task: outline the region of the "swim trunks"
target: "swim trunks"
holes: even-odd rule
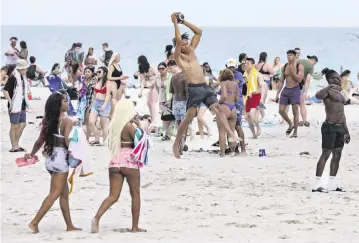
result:
[[[245,108],[247,113],[251,111],[250,110],[254,108],[257,109],[258,105],[260,104],[261,94],[252,94],[252,96],[247,98],[246,105],[245,103]]]
[[[173,114],[175,118],[176,121],[183,121],[186,115],[186,106],[187,102],[185,101],[175,101],[174,99],[173,104]]]
[[[300,93],[301,95],[300,87],[298,86],[290,88],[286,87],[282,90],[280,98],[280,105],[284,105],[284,106],[300,104]]]
[[[341,124],[337,124],[326,121],[324,121],[321,128],[322,138],[322,148],[325,149],[329,149],[340,148],[344,147],[344,142],[345,144],[344,137],[344,130]]]
[[[216,103],[218,103],[217,96],[214,90],[208,85],[206,83],[194,84],[189,83],[188,86],[187,108],[188,109],[192,107],[199,107],[201,103],[205,104],[208,107]]]

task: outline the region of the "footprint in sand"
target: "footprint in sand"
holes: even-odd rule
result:
[[[282,222],[285,222],[283,223],[292,224],[302,224],[304,223],[298,220],[286,220]]]

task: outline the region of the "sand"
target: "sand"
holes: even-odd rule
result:
[[[344,149],[339,173],[347,192],[323,194],[310,192],[316,164],[321,152],[320,122],[324,119],[324,105],[307,106],[309,120],[313,125],[309,128],[300,128],[297,139],[291,139],[285,136],[286,125],[264,127],[259,140],[250,139],[250,130],[246,127],[245,132],[249,155],[245,157],[231,157],[221,158],[214,154],[190,152],[195,149],[211,149],[210,145],[217,140],[216,136],[202,140],[197,135],[194,141],[189,142],[190,151],[179,160],[175,159],[171,151],[172,141],[161,142],[159,138],[153,138],[154,146],[150,153],[150,165],[142,171],[142,204],[140,222],[140,227],[147,229],[147,233],[134,234],[120,232],[131,225],[130,197],[127,184],[125,184],[120,200],[105,214],[100,223],[100,234],[90,234],[91,220],[103,199],[108,195],[109,185],[107,168],[109,157],[106,147],[94,147],[90,150],[93,160],[94,175],[86,178],[76,178],[75,190],[70,197],[70,208],[75,226],[84,228],[82,232],[65,233],[65,224],[57,201],[40,224],[40,234],[31,234],[27,226],[37,211],[48,192],[50,177],[44,166],[43,159],[38,163],[29,167],[17,168],[14,159],[22,155],[9,153],[10,145],[8,134],[9,122],[5,109],[6,102],[1,100],[1,176],[2,196],[1,200],[2,218],[2,243],[33,242],[39,243],[52,242],[72,243],[79,242],[244,242],[262,243],[277,242],[303,243],[358,242],[359,236],[359,160],[357,155],[359,140],[359,106],[346,106],[346,112],[352,140]],[[25,129],[20,145],[30,150],[39,132],[35,125],[28,125]],[[45,100],[32,102],[33,112],[28,114],[28,121],[35,121],[35,115],[42,115]],[[276,104],[267,103],[267,117],[273,117],[278,108]],[[211,116],[207,111],[206,115],[215,135],[216,129]],[[266,149],[267,156],[263,158],[257,157],[259,148]],[[306,150],[311,154],[303,157],[298,154]],[[328,165],[324,173],[328,176]]]

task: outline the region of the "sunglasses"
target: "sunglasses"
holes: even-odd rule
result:
[[[157,69],[160,71],[162,71],[166,69],[162,67]]]
[[[97,71],[97,74],[102,74],[104,72],[100,71]]]

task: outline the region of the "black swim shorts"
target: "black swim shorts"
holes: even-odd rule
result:
[[[187,108],[187,110],[192,107],[199,107],[199,106],[202,102],[208,107],[209,107],[213,104],[218,103],[217,96],[214,90],[210,86],[205,83],[195,84],[190,84],[189,82],[188,87]]]
[[[343,128],[341,124],[336,124],[325,121],[322,125],[321,129],[322,137],[322,148],[325,149],[329,149],[340,148],[344,147],[344,143],[345,143],[344,139],[344,135],[345,133]]]

